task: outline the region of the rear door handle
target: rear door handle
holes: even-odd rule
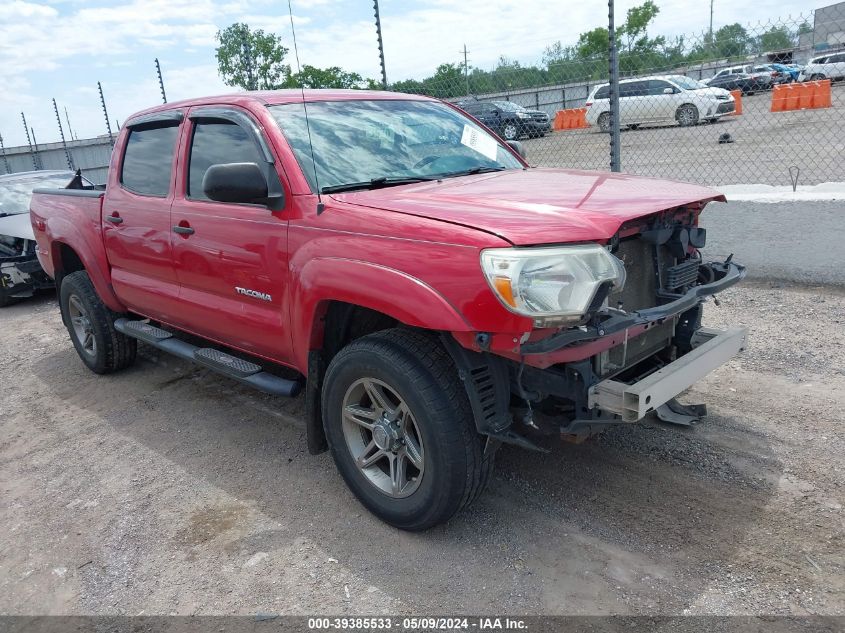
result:
[[[195,231],[193,228],[186,226],[181,226],[177,225],[172,227],[173,232],[180,234],[187,235],[191,235],[195,233]]]
[[[123,223],[124,219],[116,215],[111,215],[113,216],[108,216],[104,219],[109,222],[115,224],[119,224]]]

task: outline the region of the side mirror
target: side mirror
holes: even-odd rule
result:
[[[674,94],[675,92],[675,90],[671,87],[667,87],[663,89],[663,94]]]
[[[527,153],[525,147],[521,142],[517,141],[506,141],[506,144],[519,154],[523,159],[527,159]]]
[[[268,185],[264,174],[256,163],[229,163],[212,165],[205,173],[202,185],[204,194],[211,200],[220,202],[241,203],[266,203],[268,198]]]

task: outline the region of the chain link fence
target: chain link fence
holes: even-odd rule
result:
[[[621,172],[719,185],[743,183],[785,184],[845,181],[843,108],[845,99],[845,2],[802,16],[752,25],[733,24],[699,34],[669,38],[650,35],[624,23],[617,33],[619,81],[619,127]],[[546,49],[543,60],[532,66],[502,58],[494,69],[469,68],[464,64],[443,64],[432,77],[395,83],[391,89],[448,99],[485,123],[504,138],[523,141],[531,164],[538,166],[610,170],[611,142],[614,130],[608,81],[610,49],[607,30],[595,29],[570,46],[558,42]]]

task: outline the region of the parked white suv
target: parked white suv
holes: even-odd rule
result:
[[[802,70],[799,76],[799,81],[828,79],[835,80],[845,79],[845,51],[841,51],[812,59]]]
[[[722,88],[709,87],[687,76],[673,75],[669,76],[654,76],[620,81],[619,87],[620,93],[619,107],[621,125],[634,129],[642,124],[676,122],[682,126],[695,125],[704,119],[714,123],[718,118],[735,111],[734,97]],[[610,130],[609,98],[609,84],[604,84],[596,87],[587,100],[586,121],[606,132]]]

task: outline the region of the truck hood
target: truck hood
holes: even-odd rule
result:
[[[34,232],[31,225],[29,212],[4,217],[0,217],[0,235],[31,240],[35,240]]]
[[[505,239],[515,245],[526,245],[610,239],[625,222],[660,211],[693,203],[726,199],[719,192],[702,186],[672,181],[605,172],[553,169],[515,170],[379,189],[333,194],[333,198],[344,202],[448,222],[481,230]]]

